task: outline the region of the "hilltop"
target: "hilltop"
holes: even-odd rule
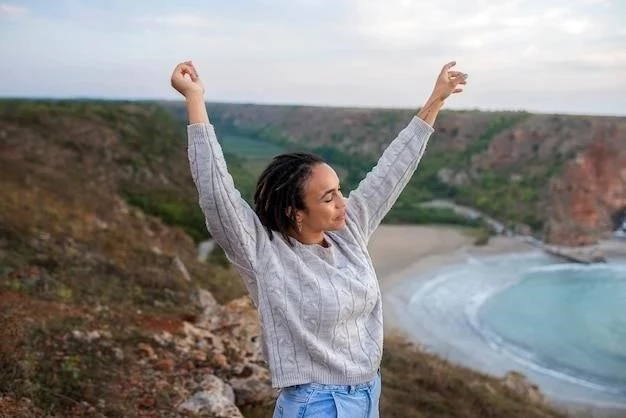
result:
[[[0,330],[0,411],[9,416],[174,416],[187,414],[178,408],[203,390],[231,416],[266,416],[272,405],[273,396],[260,355],[256,316],[238,277],[218,249],[204,262],[197,260],[197,243],[207,237],[188,169],[184,122],[161,104],[128,102],[0,100],[0,302],[3,324]],[[559,415],[542,404],[541,397],[517,375],[504,382],[450,364],[392,336],[387,341],[382,371],[386,381],[382,400],[383,416],[474,417],[550,417]],[[245,190],[253,184],[249,160],[229,154],[229,164],[239,186]],[[355,157],[356,165],[345,162],[344,172],[355,174],[369,156]],[[218,127],[225,133],[228,117],[216,114]],[[349,148],[337,148],[338,156],[348,155]]]
[[[424,158],[411,182],[385,222],[420,222],[429,215],[415,206],[417,202],[445,198],[476,208],[501,221],[514,230],[532,234],[553,244],[577,246],[594,243],[617,228],[626,214],[626,175],[622,169],[626,164],[626,117],[614,117],[534,114],[523,112],[443,111],[437,119],[434,133]],[[211,119],[224,137],[242,136],[285,148],[306,149],[321,154],[330,162],[343,168],[343,179],[350,188],[355,186],[388,144],[414,114],[416,110],[395,110],[228,104],[209,104]],[[167,107],[180,117],[182,108],[180,104],[166,103]]]

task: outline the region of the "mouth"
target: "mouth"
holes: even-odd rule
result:
[[[343,214],[336,218],[336,220],[340,222],[345,221],[345,218],[346,216],[344,212]]]

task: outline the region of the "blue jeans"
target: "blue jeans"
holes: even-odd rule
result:
[[[313,383],[287,387],[282,389],[276,403],[273,418],[379,418],[379,401],[381,390],[381,380],[380,373],[370,382],[357,385],[328,385]]]

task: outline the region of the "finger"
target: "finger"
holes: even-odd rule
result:
[[[196,79],[200,78],[199,77],[197,70],[191,60],[190,60],[186,62],[190,67],[194,78]]]
[[[447,71],[451,68],[456,65],[456,61],[451,61],[444,65],[442,69],[442,72],[446,72]]]
[[[459,88],[455,88],[457,89],[453,90],[453,93],[458,93],[463,92],[463,89]]]
[[[179,63],[175,68],[172,75],[172,78],[181,78],[185,76],[188,72],[188,66],[187,64],[183,62],[184,63]]]
[[[453,77],[461,77],[466,76],[466,74],[460,71],[448,71],[448,74]]]
[[[181,74],[183,70],[185,63],[178,63],[174,69],[173,74],[176,75]]]
[[[197,78],[197,74],[196,76],[195,70],[191,64],[183,63],[181,66],[179,74],[183,77],[188,74],[192,81],[195,81]]]
[[[186,74],[188,74],[193,77],[195,75],[197,78],[197,73],[191,61],[185,61],[180,63],[175,67],[174,72],[176,75],[183,76]]]

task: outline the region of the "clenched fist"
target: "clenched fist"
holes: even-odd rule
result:
[[[171,86],[186,98],[193,95],[204,95],[205,90],[196,70],[191,61],[187,61],[177,65],[174,70],[171,77]]]

